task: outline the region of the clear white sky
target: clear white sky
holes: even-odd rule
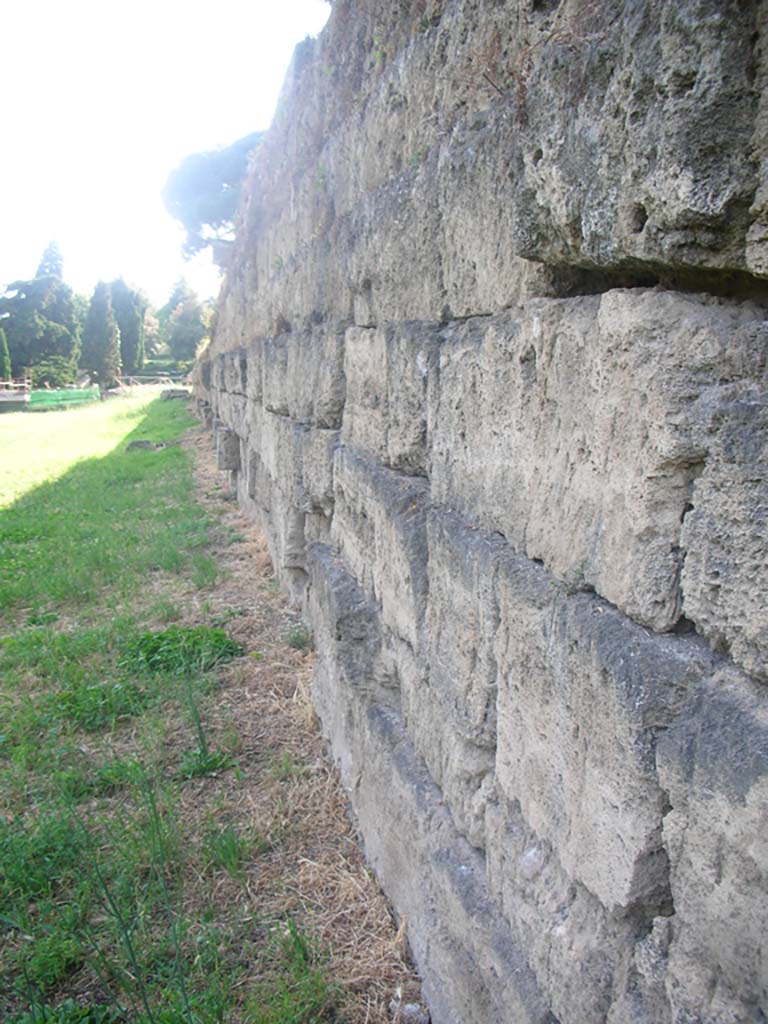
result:
[[[252,131],[268,127],[295,43],[321,30],[331,8],[320,0],[11,0],[2,11],[3,44],[0,59],[0,285],[33,276],[48,240],[57,240],[63,252],[65,280],[77,290],[89,295],[97,280],[119,276],[144,289],[157,305],[165,301],[174,282],[183,273],[202,293],[216,288],[212,271],[184,263],[179,253],[183,232],[165,213],[160,194],[168,174],[186,154],[228,143]]]

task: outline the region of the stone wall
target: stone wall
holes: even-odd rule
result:
[[[741,0],[400,0],[335,0],[326,31],[298,48],[272,128],[253,161],[211,348],[196,370],[196,397],[242,502],[266,528],[278,577],[312,622],[318,653],[314,701],[358,818],[370,861],[407,928],[436,1024],[766,1024],[768,999],[768,4]]]

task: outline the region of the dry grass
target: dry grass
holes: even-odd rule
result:
[[[397,928],[384,897],[365,863],[336,772],[324,750],[308,692],[315,655],[290,648],[283,639],[295,617],[275,587],[265,540],[256,527],[222,491],[222,475],[215,470],[208,438],[197,433],[187,442],[194,452],[196,482],[201,500],[223,526],[222,536],[238,538],[213,552],[220,569],[219,581],[202,596],[195,591],[183,596],[188,615],[216,620],[237,612],[227,623],[228,632],[249,654],[219,671],[221,685],[205,710],[212,743],[226,748],[228,737],[236,736],[239,771],[185,785],[181,815],[193,826],[200,809],[215,803],[219,821],[248,824],[269,841],[271,847],[247,865],[238,881],[221,872],[217,881],[216,900],[230,905],[232,914],[255,913],[263,920],[278,920],[299,913],[308,932],[328,955],[328,973],[344,990],[339,1022],[379,1024],[393,1020],[389,1005],[399,991],[405,1002],[419,1002],[419,984],[407,955],[404,927]],[[194,902],[196,885],[191,884],[186,897]],[[200,884],[200,894],[207,893],[207,885]]]

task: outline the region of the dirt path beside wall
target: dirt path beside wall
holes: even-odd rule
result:
[[[405,927],[397,928],[385,899],[367,867],[349,815],[348,805],[318,730],[309,694],[314,659],[310,638],[275,584],[265,539],[253,521],[243,514],[229,491],[226,475],[216,469],[210,436],[201,430],[192,432],[185,443],[193,454],[199,499],[216,521],[214,555],[220,569],[218,581],[208,590],[199,592],[200,612],[226,624],[227,632],[250,653],[221,670],[216,707],[208,714],[212,733],[239,735],[238,773],[201,781],[199,786],[217,785],[220,815],[247,818],[260,834],[273,838],[272,848],[247,865],[244,885],[223,876],[219,900],[231,903],[232,914],[252,913],[264,921],[300,914],[305,929],[325,955],[329,976],[343,989],[338,1020],[356,1024],[428,1019],[417,1011],[420,985],[407,959]],[[194,815],[196,786],[185,789],[185,812]]]

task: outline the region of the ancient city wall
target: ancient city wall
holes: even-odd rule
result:
[[[743,1024],[768,1020],[768,33],[768,4],[741,0],[359,0],[335,0],[327,29],[297,50],[273,127],[254,161],[210,351],[196,369],[198,403],[214,428],[221,469],[230,470],[240,499],[267,530],[278,577],[312,622],[318,650],[315,704],[351,797],[369,858],[407,929],[436,1024]]]

